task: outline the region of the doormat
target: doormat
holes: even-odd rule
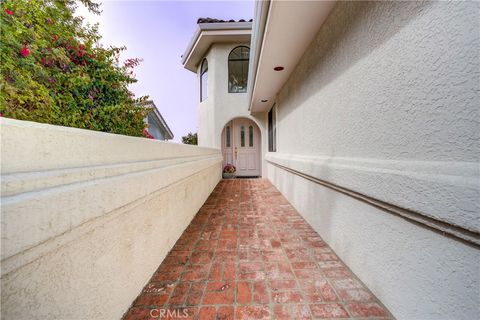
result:
[[[251,179],[260,178],[259,176],[236,176],[235,179]]]

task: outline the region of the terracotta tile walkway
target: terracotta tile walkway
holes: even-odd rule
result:
[[[267,180],[257,179],[222,180],[221,181],[126,314],[123,319],[283,319],[368,318],[392,319],[391,315],[364,285],[357,279],[311,227]]]

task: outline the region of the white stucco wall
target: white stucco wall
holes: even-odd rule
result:
[[[480,303],[479,248],[468,241],[478,242],[480,227],[480,132],[479,121],[480,89],[480,32],[480,4],[472,2],[340,2],[336,6],[278,96],[277,153],[267,155],[269,178],[349,266],[399,319],[471,319],[477,316]],[[364,197],[409,210],[419,216],[420,225],[300,177],[297,172],[310,176],[334,187],[339,186]],[[424,225],[436,221],[446,228],[452,227],[463,240],[437,233]]]
[[[219,150],[163,142],[151,140],[1,118],[1,189],[1,265],[1,317],[7,319],[119,319],[128,308],[221,178],[221,156]]]
[[[272,165],[267,165],[268,178],[334,250],[339,256],[382,302],[397,319],[446,319],[477,319],[480,297],[479,280],[480,268],[480,253],[479,249],[413,223],[343,194],[288,172]]]
[[[198,108],[199,116],[199,145],[217,148],[221,148],[221,133],[225,125],[231,120],[235,118],[242,117],[253,120],[260,128],[262,139],[262,167],[264,167],[263,155],[267,149],[266,142],[266,114],[257,114],[251,115],[248,110],[248,93],[228,93],[228,54],[236,47],[242,45],[249,46],[248,43],[214,43],[206,56],[209,65],[208,84],[208,99],[200,103]],[[198,69],[198,78],[199,80],[200,69]]]
[[[198,120],[198,130],[197,134],[198,138],[198,145],[202,147],[214,147],[214,141],[211,133],[215,125],[215,105],[214,84],[212,80],[216,67],[216,61],[211,50],[209,50],[205,57],[207,59],[208,67],[207,92],[207,97],[204,101],[200,101],[200,74],[201,62],[198,66],[197,73],[197,86],[196,90],[197,98],[199,102],[197,110]]]

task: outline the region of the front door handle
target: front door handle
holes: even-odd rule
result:
[[[238,151],[237,152],[237,147],[235,147],[235,152],[234,150],[235,154],[235,159],[237,159],[237,155]]]

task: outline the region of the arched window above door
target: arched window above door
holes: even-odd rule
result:
[[[240,46],[233,49],[230,53],[228,59],[228,93],[242,93],[247,91],[248,70],[249,64],[249,55],[250,49],[245,46]]]
[[[204,101],[207,98],[208,94],[208,63],[206,58],[202,62],[200,74],[200,102]]]

